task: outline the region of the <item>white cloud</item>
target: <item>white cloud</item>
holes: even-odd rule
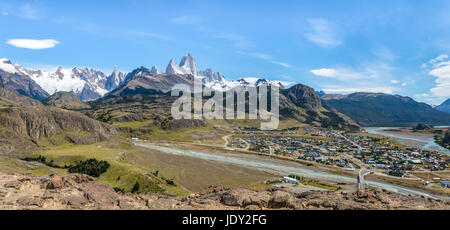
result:
[[[430,89],[431,94],[436,97],[442,98],[442,99],[450,97],[450,63],[449,61],[445,61],[449,56],[445,54],[443,54],[429,61],[430,64],[433,64],[433,66],[429,72],[429,76],[430,75],[437,78],[436,79],[435,81],[436,85],[435,87]]]
[[[197,15],[183,15],[172,19],[171,22],[175,24],[184,25],[195,25],[200,24],[203,20],[201,16]]]
[[[392,87],[369,87],[367,88],[340,88],[322,89],[325,93],[332,94],[341,93],[343,94],[347,94],[357,92],[379,93],[393,94],[392,93],[397,90],[396,88]]]
[[[443,54],[441,55],[436,58],[430,60],[429,62],[430,64],[434,64],[438,62],[442,61],[448,58],[448,55],[447,54]]]
[[[271,62],[271,63],[279,65],[286,68],[290,68],[291,67],[290,64],[284,62],[272,61]]]
[[[5,12],[0,13],[4,16],[8,16],[9,14],[6,12]]]
[[[342,42],[338,37],[338,36],[334,30],[332,29],[331,25],[327,20],[323,19],[310,19],[308,21],[312,29],[312,31],[311,32],[306,34],[306,37],[312,42],[322,47],[334,47],[342,44]]]
[[[408,84],[404,82],[404,83],[401,84],[401,86],[406,86]]]
[[[310,71],[313,75],[320,77],[316,80],[321,87],[323,91],[330,93],[341,93],[345,94],[358,92],[384,93],[389,94],[403,90],[400,88],[395,87],[391,84],[400,84],[400,82],[392,77],[392,72],[395,68],[392,67],[383,63],[376,63],[378,64],[369,63],[369,64],[362,66],[357,69],[337,67],[339,68],[328,68],[314,69]]]
[[[273,60],[272,56],[271,56],[267,54],[261,53],[247,52],[241,51],[237,51],[237,53],[242,55],[251,56],[268,62],[269,63],[270,63],[282,66],[282,67],[289,68],[291,67],[290,64],[287,63],[274,60]]]
[[[11,39],[7,41],[7,44],[20,48],[32,49],[35,50],[46,49],[55,47],[55,46],[60,43],[56,40],[50,39],[39,40],[31,39]]]
[[[366,75],[361,73],[350,70],[344,69],[324,68],[320,68],[322,69],[314,69],[309,72],[313,73],[316,76],[331,78],[342,80],[362,79],[366,77]]]

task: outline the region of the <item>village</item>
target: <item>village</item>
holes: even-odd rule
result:
[[[285,157],[295,160],[300,160],[312,162],[328,166],[337,167],[347,171],[355,171],[363,168],[375,171],[390,176],[400,178],[407,178],[412,177],[411,173],[416,171],[421,172],[443,171],[447,169],[450,162],[450,158],[444,153],[417,148],[408,148],[396,143],[392,139],[365,135],[348,134],[329,130],[319,130],[303,135],[295,135],[292,131],[288,134],[282,135],[271,133],[267,133],[247,131],[246,132],[238,131],[229,143],[227,148],[241,149],[254,152]],[[442,187],[449,188],[449,182],[436,177],[441,183]],[[424,185],[430,184],[430,181],[425,181]]]

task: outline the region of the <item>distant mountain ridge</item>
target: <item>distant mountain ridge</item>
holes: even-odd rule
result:
[[[386,126],[409,125],[413,125],[419,123],[428,123],[434,125],[446,125],[450,124],[450,115],[446,113],[439,111],[424,103],[417,102],[411,98],[397,95],[391,95],[380,93],[368,93],[360,92],[347,95],[323,95],[321,98],[323,102],[340,112],[346,115],[359,124],[363,126]]]
[[[440,105],[434,108],[436,109],[443,112],[450,113],[450,99],[448,99]]]

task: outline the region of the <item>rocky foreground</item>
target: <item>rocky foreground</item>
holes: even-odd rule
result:
[[[226,189],[217,187],[211,193],[200,195],[195,194],[182,198],[173,196],[149,194],[145,195],[123,194],[116,193],[110,186],[105,185],[86,175],[78,174],[70,174],[62,177],[55,175],[49,176],[15,175],[0,175],[0,209],[119,209],[129,210],[134,209],[253,209],[296,209],[300,210],[315,209],[333,209],[337,210],[352,209],[362,210],[367,209],[450,209],[450,201],[439,200],[417,196],[406,196],[390,193],[382,190],[350,193],[344,192],[312,191],[297,193],[285,188],[256,192],[244,189]]]

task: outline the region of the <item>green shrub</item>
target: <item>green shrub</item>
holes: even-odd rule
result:
[[[138,182],[136,182],[131,191],[131,193],[138,193],[140,187]]]
[[[104,161],[99,161],[95,159],[89,159],[85,161],[81,161],[77,164],[69,167],[68,171],[70,172],[68,173],[77,173],[86,174],[90,176],[97,177],[98,177],[103,173],[107,171],[107,170],[110,166],[108,162]]]

